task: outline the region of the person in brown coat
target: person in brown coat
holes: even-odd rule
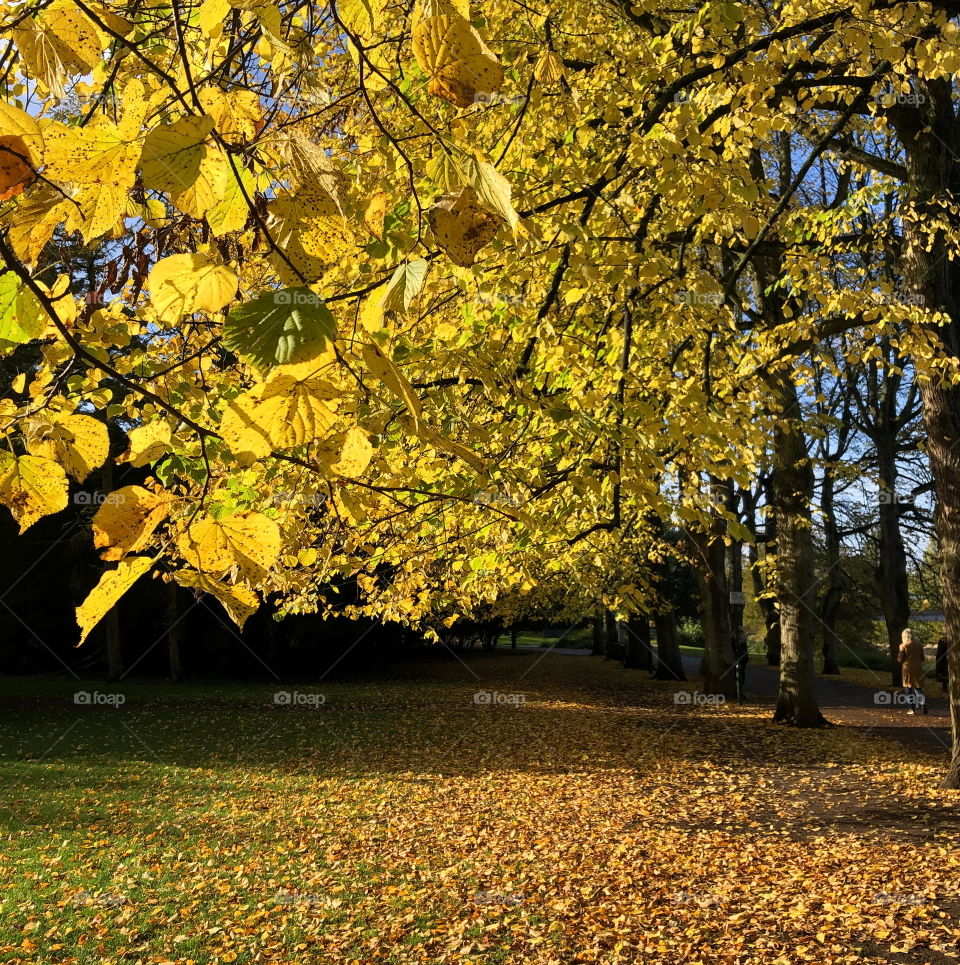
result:
[[[902,634],[902,640],[898,654],[898,659],[902,666],[902,676],[904,691],[907,695],[908,709],[907,714],[927,714],[928,710],[925,696],[923,692],[924,680],[923,670],[924,654],[922,642],[914,639],[911,629],[905,628]]]

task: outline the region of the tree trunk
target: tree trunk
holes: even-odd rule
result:
[[[657,649],[658,659],[655,677],[661,680],[686,680],[676,628],[676,618],[675,611],[671,610],[654,615],[657,640]]]
[[[624,668],[652,670],[652,652],[650,642],[650,631],[648,618],[644,615],[637,618],[630,619],[626,624],[626,633],[623,660]]]
[[[738,601],[742,598],[743,590],[743,540],[733,540],[726,548],[726,568],[729,592],[731,596],[730,607],[731,632],[736,633],[743,625],[744,604]],[[727,504],[726,509],[732,514],[736,516],[738,511],[738,501],[736,487],[731,483],[728,489]],[[738,602],[733,601],[733,596],[737,597]]]
[[[594,616],[592,622],[592,655],[603,655],[605,651],[604,619],[602,612],[597,611]]]
[[[517,631],[515,627],[511,627],[510,634],[510,643],[511,649],[516,650],[518,646],[517,639]]]
[[[900,506],[897,494],[896,443],[896,429],[887,422],[881,422],[877,425],[874,439],[878,455],[879,513],[879,543],[877,575],[878,590],[884,615],[891,663],[891,681],[893,686],[902,685],[902,668],[897,658],[903,631],[908,625],[910,609],[906,555],[900,528]]]
[[[960,192],[960,173],[954,159],[960,146],[952,99],[952,79],[923,82],[921,103],[913,110],[898,111],[892,118],[904,147],[907,159],[909,199],[913,206],[913,216],[904,220],[903,260],[900,268],[905,287],[929,311],[945,314],[949,320],[945,325],[929,325],[930,338],[951,359],[960,359],[960,263],[943,255],[947,249],[942,226],[936,229],[938,237],[932,237],[926,215],[936,226],[951,218],[950,235],[957,231],[956,215],[944,206],[943,199]],[[949,689],[953,743],[952,759],[943,786],[960,789],[960,447],[960,386],[926,378],[921,383],[928,454],[937,500],[935,524],[940,546],[941,588],[948,637]]]
[[[178,603],[178,585],[172,581],[167,584],[167,602],[165,615],[166,623],[166,632],[171,681],[178,683],[182,680],[182,668],[180,654],[180,619]]]
[[[105,620],[105,625],[107,641],[107,679],[112,682],[119,680],[123,674],[123,665],[122,642],[118,609],[115,605],[107,614]]]
[[[702,562],[699,568],[701,587],[701,612],[703,623],[705,643],[704,656],[704,693],[722,694],[730,700],[736,697],[735,660],[732,644],[729,593],[725,567],[726,551],[723,537],[724,523],[718,516],[711,533],[697,536]],[[715,491],[722,488],[723,484],[717,480],[710,480]]]
[[[814,484],[814,476],[799,418],[799,402],[796,389],[789,375],[782,375],[778,380],[782,411],[774,431],[774,511],[777,523],[777,553],[778,587],[782,646],[779,689],[774,719],[802,727],[820,727],[827,723],[819,710],[814,693],[814,635],[815,593],[811,506]]]
[[[821,616],[823,628],[823,640],[822,653],[824,674],[840,674],[838,661],[839,641],[836,627],[844,589],[843,574],[841,567],[841,546],[834,501],[835,483],[832,462],[824,466],[821,495],[821,509],[824,520],[824,533],[827,573],[827,583],[821,607]]]
[[[621,646],[618,639],[617,622],[615,615],[610,611],[604,611],[604,653],[608,659],[620,659],[621,653]]]

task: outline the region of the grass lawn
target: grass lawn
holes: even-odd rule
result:
[[[330,962],[631,963],[956,962],[960,897],[960,796],[934,787],[941,761],[849,728],[803,733],[774,726],[760,708],[677,706],[670,686],[596,658],[537,654],[476,654],[406,667],[404,679],[212,687],[27,680],[0,680],[8,699],[0,715],[0,963],[326,963]],[[124,696],[123,705],[73,703],[78,690]],[[277,705],[275,691],[300,694]],[[493,694],[487,703],[474,702],[478,690]]]

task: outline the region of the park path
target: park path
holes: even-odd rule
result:
[[[939,684],[929,683],[927,695],[929,714],[922,716],[910,716],[905,705],[889,706],[879,705],[874,702],[875,689],[845,680],[819,676],[816,680],[816,696],[822,712],[831,723],[857,728],[881,738],[892,740],[908,748],[948,754],[950,746],[950,719],[948,701],[939,692]],[[746,692],[748,703],[774,706],[778,685],[778,669],[754,663],[747,667]],[[701,682],[700,668],[701,656],[683,654],[684,668],[691,682]],[[555,647],[548,651],[553,655],[591,657],[590,649]],[[522,653],[541,652],[546,648],[521,646],[515,650]]]
[[[941,690],[939,685],[928,681],[927,696],[929,714],[922,716],[908,716],[906,705],[886,706],[874,703],[875,689],[845,680],[818,676],[815,685],[817,701],[825,717],[834,724],[860,728],[877,736],[896,741],[907,747],[948,753],[950,746],[950,714],[946,698],[935,692]],[[749,702],[774,705],[778,689],[778,668],[752,664],[747,669],[745,692]],[[691,680],[700,680],[700,656],[683,655],[684,667]]]

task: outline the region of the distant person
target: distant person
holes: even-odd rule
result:
[[[924,682],[923,671],[924,654],[922,642],[915,640],[911,628],[905,628],[902,634],[902,640],[898,654],[898,659],[902,666],[902,676],[904,691],[907,696],[908,709],[907,714],[928,714],[928,709],[923,691]]]
[[[745,698],[745,681],[746,667],[749,659],[747,631],[741,626],[732,633],[732,641],[735,660],[736,689],[738,701],[742,703]]]
[[[936,676],[941,684],[944,693],[947,693],[949,680],[949,662],[948,657],[949,639],[945,633],[938,639],[935,661],[935,670]]]

